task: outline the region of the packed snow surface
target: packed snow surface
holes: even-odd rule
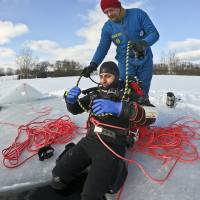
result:
[[[1,151],[11,145],[17,135],[17,129],[19,125],[26,124],[38,116],[38,112],[47,107],[52,109],[51,113],[47,116],[40,118],[42,120],[48,118],[57,118],[62,116],[68,114],[76,125],[84,127],[87,117],[87,113],[75,116],[71,115],[67,110],[63,98],[64,91],[76,85],[77,77],[49,78],[43,79],[21,80],[12,80],[4,78],[0,78],[0,149]],[[200,182],[200,161],[189,164],[183,163],[178,163],[167,181],[162,185],[153,184],[134,164],[129,165],[129,175],[125,185],[121,198],[123,200],[182,200],[198,200],[200,196],[200,192],[199,188]],[[159,112],[158,118],[155,125],[161,127],[169,125],[172,122],[183,116],[190,116],[200,121],[200,77],[190,76],[154,76],[149,94],[151,102],[156,106]],[[64,150],[64,145],[54,145],[55,152],[53,157],[42,162],[35,156],[19,167],[12,169],[4,168],[2,154],[0,154],[0,193],[37,184],[41,184],[51,179],[51,171],[55,164],[55,158]],[[157,160],[141,154],[137,154],[134,158],[143,165],[150,174],[161,179],[163,174],[167,171]],[[178,101],[173,109],[166,106],[166,92],[173,91]],[[95,85],[88,79],[82,79],[79,86],[84,90]],[[200,151],[200,143],[196,142],[197,149]],[[79,140],[81,136],[77,136],[75,143]],[[98,75],[93,79],[98,80]],[[14,126],[12,126],[5,123],[10,123]],[[127,155],[131,158],[133,155]]]

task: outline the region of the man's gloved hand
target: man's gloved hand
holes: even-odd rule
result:
[[[81,92],[81,89],[78,87],[76,86],[71,89],[70,90],[67,94],[66,97],[64,94],[65,100],[66,102],[72,104],[74,104],[76,101]]]
[[[107,99],[97,99],[93,101],[92,109],[93,113],[96,113],[94,114],[98,115],[106,113],[111,113],[111,114],[119,116],[121,112],[122,108],[122,103],[121,101],[119,102],[112,101]]]
[[[98,65],[96,63],[92,62],[91,62],[89,66],[85,67],[81,73],[81,75],[87,78],[88,78],[93,71],[97,70]]]
[[[143,51],[148,47],[148,43],[144,40],[135,40],[137,41],[132,41],[131,43],[131,47],[134,51],[138,52],[142,52]]]

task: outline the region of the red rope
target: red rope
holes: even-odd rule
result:
[[[38,117],[27,124],[19,126],[18,130],[18,134],[15,140],[11,146],[7,148],[2,151],[3,157],[3,162],[5,167],[10,168],[14,168],[21,165],[25,162],[32,157],[37,154],[37,153],[41,147],[53,144],[61,144],[66,143],[70,141],[75,137],[74,132],[77,128],[67,115],[66,115],[56,119],[47,119],[43,121],[34,121],[40,117]],[[21,158],[22,154],[26,149],[31,155],[26,158],[23,159]]]
[[[52,107],[48,106],[43,107],[39,110],[38,110],[33,106],[31,102],[32,102],[30,96],[29,97],[29,92],[26,87],[27,84],[25,83],[23,83],[23,89],[26,95],[26,99],[28,103],[29,107],[30,105],[30,110],[31,110],[36,113],[39,114],[43,114],[47,115],[50,114],[51,110],[52,112]]]
[[[124,130],[125,131],[129,129],[125,128],[122,127],[109,124],[103,123],[97,120],[93,117],[90,117],[90,122],[94,124],[96,126],[102,125],[108,127],[117,129]]]
[[[133,150],[144,153],[150,155],[155,158],[164,159],[164,163],[168,163],[171,159],[176,159],[180,162],[185,162],[189,163],[195,161],[199,159],[199,154],[196,147],[193,143],[194,140],[200,140],[200,121],[187,117],[183,117],[174,122],[167,127],[152,127],[147,131],[146,135],[137,142]]]
[[[51,112],[52,108],[48,106],[43,108],[39,110],[35,109],[31,103],[29,95],[29,91],[27,91],[26,85],[24,82],[23,87],[27,100],[32,111],[40,115],[36,118],[31,121],[27,124],[21,125],[20,126],[10,123],[4,122],[0,122],[0,124],[8,125],[18,127],[18,134],[15,140],[11,146],[7,148],[2,151],[3,157],[3,164],[8,168],[14,168],[21,165],[29,159],[35,155],[36,155],[40,148],[52,144],[58,144],[58,143],[62,144],[68,142],[74,138],[74,130],[78,128],[74,124],[70,119],[69,116],[64,116],[57,119],[49,119],[42,121],[35,121],[47,115]],[[21,158],[26,149],[30,155],[23,159]]]
[[[144,175],[154,182],[160,184],[164,183],[170,175],[178,162],[183,162],[190,163],[199,159],[200,157],[196,147],[192,142],[195,140],[200,140],[200,121],[194,119],[189,117],[183,117],[174,122],[167,127],[158,127],[154,126],[145,132],[141,133],[139,141],[134,145],[133,152],[141,152],[163,161],[163,165],[173,163],[165,177],[161,179],[155,178],[150,175],[140,163],[133,159],[128,159],[119,155],[110,148],[101,138],[99,134],[97,135],[102,144],[113,153],[117,157],[130,163],[133,163],[140,168]],[[77,128],[72,122],[68,116],[64,116],[57,119],[48,119],[43,121],[37,122],[36,121],[39,117],[25,125],[21,125],[18,129],[18,135],[12,145],[2,151],[4,157],[3,162],[6,167],[11,168],[17,167],[35,155],[41,147],[51,144],[66,143],[74,138],[74,132]],[[26,149],[31,155],[23,160],[20,159],[21,154]],[[93,123],[96,125],[106,125],[93,119]]]
[[[117,157],[129,163],[135,164],[144,174],[148,178],[153,182],[159,184],[163,184],[168,178],[172,172],[178,162],[191,163],[195,161],[199,160],[200,156],[196,147],[193,143],[194,140],[200,140],[200,121],[194,119],[189,117],[183,117],[172,123],[167,127],[158,127],[154,126],[149,129],[142,129],[143,131],[146,130],[146,132],[141,133],[142,137],[138,140],[131,151],[135,153],[137,152],[141,152],[148,155],[161,160],[163,165],[167,165],[171,166],[167,174],[163,178],[159,179],[152,176],[147,172],[142,164],[133,159],[128,159],[119,155],[108,146],[102,139],[98,133],[97,136],[103,145]],[[122,189],[117,198],[119,200],[122,192]]]

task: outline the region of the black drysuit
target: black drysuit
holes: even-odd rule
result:
[[[72,148],[68,151],[64,155],[53,170],[53,176],[58,176],[64,184],[68,184],[76,177],[82,173],[89,165],[90,167],[89,172],[85,182],[81,196],[81,200],[103,200],[105,193],[109,192],[115,179],[116,175],[118,171],[119,163],[124,161],[120,160],[103,145],[97,137],[94,131],[94,125],[89,121],[90,126],[87,135],[78,142],[77,145]],[[122,106],[122,110],[119,117],[113,116],[100,117],[92,116],[96,119],[101,122],[118,126],[125,128],[129,128],[129,119],[134,113],[134,106],[132,106],[135,100],[130,98],[129,101],[123,102]],[[127,138],[126,136],[127,132],[118,130],[114,128],[109,128],[109,130],[116,133],[115,139],[107,135],[100,135],[104,142],[110,147],[118,154],[122,156],[125,156],[126,149],[127,145],[126,144]],[[101,98],[107,98],[111,99],[115,101],[120,100],[123,94],[123,89],[118,88],[118,95],[113,97],[114,96],[107,95],[107,91],[99,89],[91,92],[85,96],[80,99],[80,101],[85,108],[89,110],[93,100]],[[69,111],[73,114],[78,114],[84,112],[77,102],[75,104],[71,104],[67,103],[67,107]],[[137,95],[130,94],[137,101]],[[109,127],[104,127],[107,129]]]

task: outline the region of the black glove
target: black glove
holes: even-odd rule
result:
[[[131,44],[131,48],[134,52],[135,53],[135,57],[140,59],[143,58],[144,58],[145,51],[148,46],[148,43],[144,40],[135,40],[137,41],[132,41]]]
[[[82,72],[81,71],[81,75],[87,78],[88,78],[93,71],[97,70],[98,65],[96,63],[92,62],[91,62],[89,66],[84,68]]]
[[[138,52],[142,52],[143,51],[148,47],[148,43],[144,40],[135,40],[137,41],[132,41],[131,43],[131,47],[134,51]]]

